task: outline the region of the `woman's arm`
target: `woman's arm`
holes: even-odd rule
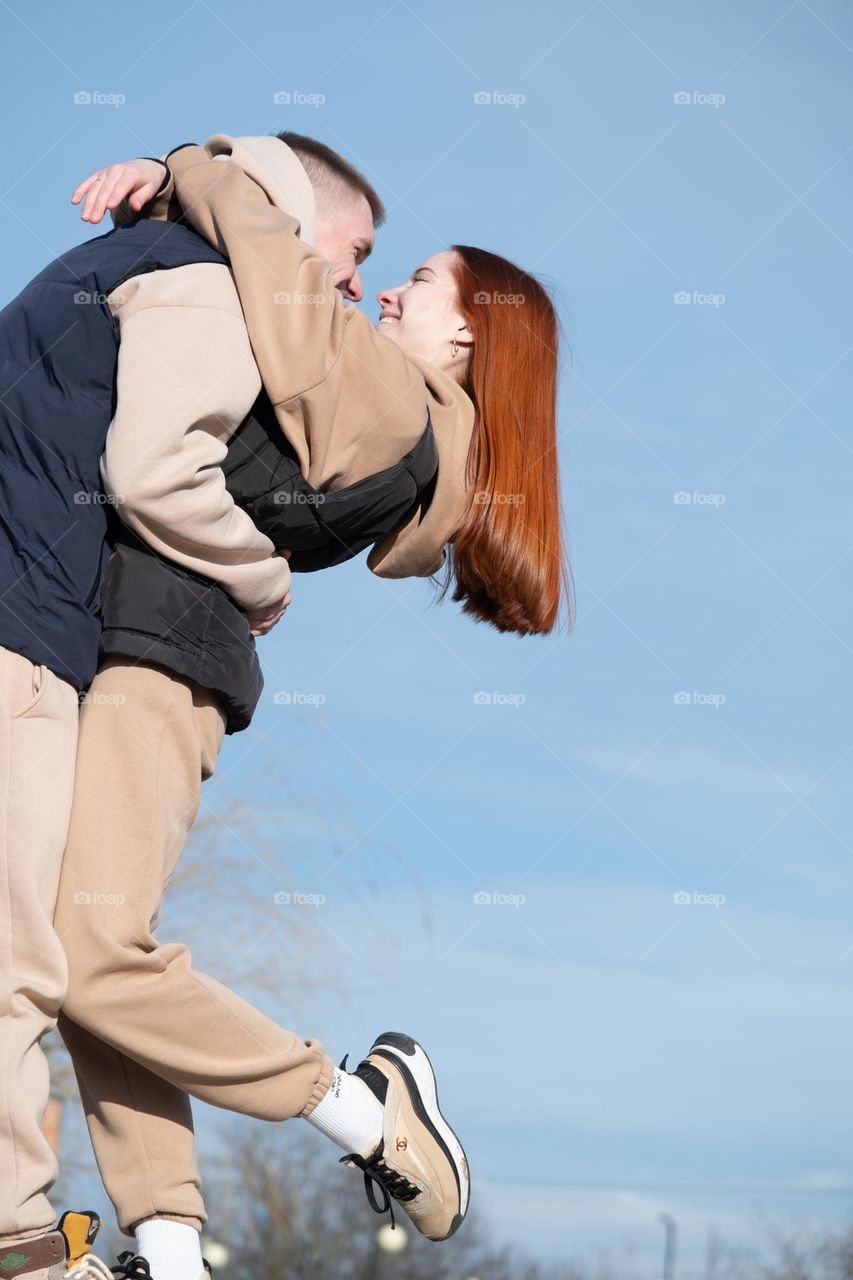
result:
[[[80,219],[98,225],[107,211],[112,212],[115,225],[119,225],[139,215],[148,203],[156,201],[161,211],[168,202],[172,187],[170,171],[165,161],[148,158],[140,158],[104,167],[96,171],[78,185],[71,197],[71,204],[76,205],[85,198]]]

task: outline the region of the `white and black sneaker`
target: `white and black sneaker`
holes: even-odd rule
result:
[[[425,1051],[411,1036],[394,1032],[380,1035],[354,1073],[365,1082],[384,1107],[383,1139],[371,1150],[342,1156],[342,1162],[362,1170],[369,1203],[378,1214],[388,1211],[395,1226],[392,1200],[399,1202],[419,1232],[436,1241],[447,1239],[456,1232],[467,1214],[470,1195],[469,1165],[460,1142],[439,1109],[435,1072]],[[381,1202],[376,1197],[377,1186],[383,1198]]]
[[[140,1255],[135,1255],[130,1251],[126,1251],[118,1255],[116,1266],[112,1268],[111,1273],[115,1280],[151,1280],[150,1264],[146,1258]],[[206,1275],[213,1276],[212,1269],[205,1258],[203,1262]]]

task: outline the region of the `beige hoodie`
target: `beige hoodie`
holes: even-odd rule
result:
[[[439,454],[439,474],[429,508],[419,507],[399,530],[377,543],[368,557],[368,566],[383,577],[424,576],[438,571],[444,560],[444,547],[457,530],[471,502],[465,470],[474,419],[473,404],[457,384],[428,363],[408,358],[354,306],[344,305],[340,293],[331,286],[327,264],[305,241],[313,234],[314,196],[304,170],[289,148],[277,138],[232,138],[216,134],[203,147],[183,147],[169,156],[172,177],[147,213],[154,217],[181,216],[228,257],[258,368],[282,429],[295,450],[304,474],[317,489],[334,491],[394,464],[417,443],[430,413]]]

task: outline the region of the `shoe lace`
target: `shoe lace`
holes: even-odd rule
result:
[[[365,1189],[371,1208],[378,1214],[389,1212],[392,1228],[396,1228],[392,1199],[407,1202],[413,1200],[422,1190],[398,1172],[390,1168],[386,1163],[384,1157],[384,1138],[370,1157],[366,1158],[354,1153],[341,1158],[340,1163],[353,1164],[363,1171]],[[376,1196],[377,1186],[383,1198],[383,1203],[379,1203]]]
[[[113,1280],[151,1280],[151,1274],[148,1261],[144,1257],[134,1254],[130,1251],[125,1251],[119,1255],[117,1261],[118,1265],[106,1274]]]
[[[65,1273],[65,1280],[114,1280],[114,1272],[108,1268],[107,1264],[91,1253],[84,1255],[73,1264]]]

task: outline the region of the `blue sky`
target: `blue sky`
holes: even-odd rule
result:
[[[8,296],[84,231],[66,201],[75,183],[96,165],[211,135],[301,130],[339,147],[375,180],[391,212],[365,276],[369,296],[451,241],[481,244],[538,271],[558,296],[566,338],[561,400],[561,467],[579,610],[574,636],[519,641],[473,625],[449,603],[433,608],[428,583],[379,581],[359,562],[297,580],[292,609],[262,650],[268,690],[253,729],[228,743],[205,806],[224,814],[233,795],[275,807],[263,836],[287,858],[289,882],[250,839],[240,903],[270,964],[290,965],[267,1007],[283,1020],[355,1056],[391,1024],[422,1037],[442,1072],[442,1098],[470,1153],[477,1197],[500,1237],[557,1257],[631,1245],[646,1267],[659,1256],[661,1211],[678,1218],[685,1280],[700,1276],[707,1224],[733,1236],[752,1233],[756,1203],[787,1219],[843,1219],[852,1186],[849,1003],[852,968],[851,685],[850,199],[853,17],[839,0],[568,2],[501,6],[333,0],[320,8],[216,0],[126,8],[3,2],[1,59],[8,128],[0,210]],[[340,984],[300,999],[287,919],[270,899],[282,886],[325,895],[304,962]],[[520,905],[474,903],[475,892],[525,896]],[[478,690],[523,698],[478,703]],[[277,690],[323,697],[281,703]],[[75,93],[125,99],[74,103]]]

